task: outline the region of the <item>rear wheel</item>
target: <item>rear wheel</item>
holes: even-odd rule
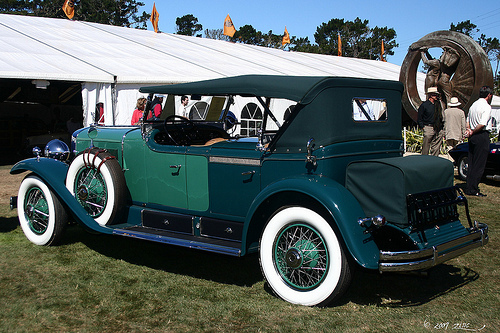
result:
[[[29,240],[35,244],[40,245],[55,245],[60,240],[68,219],[66,211],[58,199],[43,181],[38,177],[33,175],[29,175],[22,181],[19,189],[17,205],[18,207],[18,214],[21,227],[24,233]]]
[[[268,222],[264,230],[260,244],[260,263],[263,274],[273,291],[281,298],[288,302],[310,306],[323,306],[340,298],[350,284],[351,278],[351,270],[350,265],[335,232],[326,220],[320,215],[314,211],[304,207],[288,207],[277,212]]]
[[[467,177],[468,167],[468,156],[466,155],[462,156],[461,156],[457,165],[458,175],[459,179],[463,180],[465,181]]]

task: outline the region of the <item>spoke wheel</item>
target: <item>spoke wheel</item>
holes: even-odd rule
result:
[[[309,226],[302,224],[294,224],[285,228],[277,238],[274,248],[274,252],[276,268],[284,279],[291,287],[303,290],[312,289],[319,285],[328,272],[328,255],[324,241],[321,236],[317,231]]]
[[[47,231],[49,222],[49,210],[47,200],[42,190],[39,187],[35,186],[28,190],[28,192],[25,198],[24,206],[25,208],[25,216],[27,220],[29,228],[36,234],[42,234]]]
[[[288,302],[310,306],[324,306],[340,298],[350,284],[351,278],[351,268],[337,235],[325,218],[313,210],[303,207],[286,207],[276,212],[269,220],[263,232],[260,242],[260,263],[263,274],[267,282],[276,295]]]
[[[75,182],[75,187],[76,197],[79,202],[91,217],[95,218],[101,216],[107,204],[107,194],[106,183],[102,176],[103,175],[94,168],[82,168],[76,177]]]
[[[67,213],[57,198],[53,193],[41,179],[33,175],[29,175],[21,183],[18,196],[18,214],[21,227],[27,238],[36,245],[54,245],[60,240],[64,228],[67,223]]]
[[[103,225],[111,224],[120,219],[126,205],[126,200],[127,190],[124,176],[118,161],[107,152],[96,148],[85,151],[78,155],[72,162],[68,170],[66,181],[66,186],[85,210],[98,224]]]

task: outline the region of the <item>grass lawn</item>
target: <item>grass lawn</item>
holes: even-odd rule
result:
[[[325,308],[311,308],[289,304],[273,296],[261,276],[257,255],[236,258],[115,236],[89,234],[77,225],[68,226],[61,245],[53,247],[42,247],[34,245],[27,240],[19,227],[16,211],[10,211],[4,195],[0,204],[0,332],[7,332],[169,332],[173,331],[204,332],[260,331],[267,332],[423,332],[456,331],[500,332],[500,243],[498,239],[500,195],[500,183],[481,184],[481,190],[488,197],[469,199],[472,218],[489,224],[490,243],[485,247],[475,250],[432,269],[427,276],[388,274],[358,270],[350,288],[340,304]],[[0,167],[2,182],[16,183],[20,178],[10,178],[7,167]]]

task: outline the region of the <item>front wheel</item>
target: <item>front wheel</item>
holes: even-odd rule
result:
[[[29,175],[22,181],[19,189],[17,205],[20,225],[26,237],[33,243],[37,245],[55,245],[60,239],[68,220],[67,214],[64,208],[58,199],[43,181],[38,177],[33,175]]]
[[[274,214],[267,224],[263,232],[260,243],[260,263],[263,274],[269,285],[276,294],[287,302],[309,306],[323,306],[340,298],[350,284],[351,278],[351,268],[343,249],[334,230],[324,218],[313,210],[303,207],[287,207]]]
[[[468,157],[467,155],[463,155],[459,160],[457,168],[458,172],[458,176],[461,180],[465,181],[467,177],[468,167]]]

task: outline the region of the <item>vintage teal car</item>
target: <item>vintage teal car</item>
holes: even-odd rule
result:
[[[203,120],[193,121],[165,111],[164,119],[145,121],[139,126],[88,127],[74,133],[72,158],[66,161],[67,152],[60,143],[46,147],[45,155],[18,162],[10,173],[31,172],[21,183],[17,199],[18,214],[22,228],[30,242],[41,245],[57,244],[69,215],[88,230],[238,256],[259,251],[261,269],[267,282],[276,295],[289,302],[312,306],[322,306],[338,299],[349,285],[355,266],[382,272],[421,271],[488,243],[487,225],[471,221],[466,208],[465,227],[460,220],[456,205],[468,204],[460,189],[453,186],[453,164],[447,160],[430,156],[403,156],[401,129],[401,96],[403,88],[399,82],[337,77],[304,77],[252,75],[173,85],[142,88],[142,92],[169,95],[207,96],[226,102]],[[230,135],[224,120],[238,98],[253,98],[264,111],[262,121],[252,137]],[[275,115],[285,110],[271,110],[274,100],[293,102],[284,121]]]

